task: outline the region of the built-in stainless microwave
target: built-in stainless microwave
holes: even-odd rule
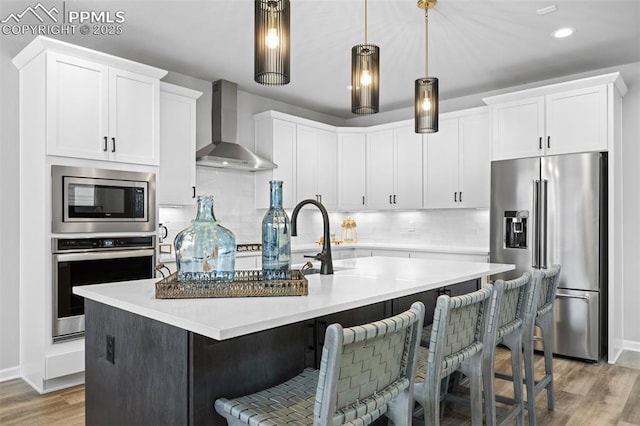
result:
[[[52,165],[52,232],[57,233],[84,232],[135,232],[154,231],[157,227],[155,217],[155,173],[150,173]]]

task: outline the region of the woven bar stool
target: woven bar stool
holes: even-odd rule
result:
[[[519,278],[507,281],[497,280],[494,284],[494,290],[487,320],[485,343],[483,354],[483,377],[486,425],[492,426],[497,424],[496,405],[496,400],[511,405],[509,410],[501,410],[501,425],[510,422],[516,417],[519,426],[524,425],[522,356],[523,346],[522,342],[526,308],[528,301],[532,294],[532,275],[528,271]],[[502,344],[510,349],[512,376],[508,376],[500,373],[495,373],[495,349],[498,344]],[[494,377],[513,381],[514,393],[514,398],[509,398],[495,394]]]
[[[409,310],[395,316],[369,324],[344,329],[338,324],[332,324],[327,328],[320,370],[305,369],[302,373],[286,382],[266,390],[234,399],[221,398],[215,401],[215,410],[226,419],[229,425],[275,426],[287,424],[328,426],[341,425],[367,425],[385,414],[395,425],[410,425],[413,406],[413,390],[417,351],[424,315],[424,304],[416,301]]]
[[[553,312],[561,269],[560,265],[556,264],[546,270],[535,270],[533,274],[533,294],[528,304],[523,331],[524,360],[525,368],[525,383],[527,391],[527,400],[525,406],[528,411],[529,425],[536,425],[535,406],[536,395],[546,389],[548,410],[554,410],[553,367],[554,334],[553,329],[554,319]],[[542,334],[545,374],[539,381],[535,381],[534,370],[534,341],[538,340],[534,336],[535,326],[540,327]]]
[[[442,295],[437,299],[428,352],[425,347],[420,348],[414,393],[414,399],[423,407],[425,424],[438,426],[440,422],[441,383],[443,378],[458,370],[469,378],[472,425],[482,425],[482,363],[483,339],[485,335],[486,313],[492,292],[492,285],[486,285],[480,290],[464,295],[453,297]]]

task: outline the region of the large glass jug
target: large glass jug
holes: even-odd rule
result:
[[[174,242],[176,252],[177,272],[178,281],[232,281],[234,276],[236,247],[235,236],[231,231],[219,224],[216,220],[213,209],[214,196],[199,196],[197,200],[197,214],[190,227],[186,228],[177,235]]]

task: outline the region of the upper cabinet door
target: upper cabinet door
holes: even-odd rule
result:
[[[315,129],[305,126],[297,125],[297,146],[296,169],[296,203],[306,199],[311,199],[319,201],[319,196],[316,185],[317,171],[320,166],[317,154],[317,134]]]
[[[395,141],[395,189],[392,200],[396,209],[418,209],[422,208],[422,202],[423,191],[422,184],[423,180],[422,171],[422,152],[423,148],[422,135],[415,133],[414,126],[406,126],[394,129]]]
[[[460,133],[459,138],[459,180],[460,184],[458,197],[459,207],[468,208],[488,208],[490,203],[490,154],[489,131],[489,121],[488,112],[466,117],[460,119],[459,129]]]
[[[492,160],[498,160],[531,157],[540,155],[544,153],[544,96],[539,96],[531,98],[491,105],[492,122],[491,126],[492,137]]]
[[[297,153],[296,170],[297,202],[307,199],[313,199],[322,203],[327,209],[335,209],[337,205],[337,138],[335,133],[324,130],[297,124]]]
[[[366,133],[344,133],[339,135],[338,140],[338,209],[349,211],[357,211],[365,208],[366,180]]]
[[[257,154],[273,161],[278,167],[272,170],[259,171],[255,173],[255,208],[269,208],[270,202],[270,189],[269,180],[283,180],[283,208],[293,208],[296,203],[296,124],[284,120],[267,118],[255,120],[255,147]]]
[[[608,121],[607,112],[607,89],[606,84],[594,87],[578,89],[546,96],[546,135],[545,146],[547,155],[594,151],[607,151],[607,125]]]
[[[174,86],[163,83],[160,94],[160,156],[159,179],[157,196],[158,204],[163,205],[193,205],[195,196],[196,175],[195,168],[196,136],[196,98],[199,92],[189,91],[189,96],[181,94],[175,92]],[[186,93],[187,89],[179,88]]]
[[[56,53],[48,52],[47,60],[47,154],[88,159],[117,161],[130,163],[155,165],[159,164],[159,79]]]
[[[110,109],[109,107],[110,149],[113,160],[127,163],[158,165],[159,161],[159,80],[131,72],[110,68],[109,75]]]
[[[428,134],[424,141],[424,196],[424,208],[458,208],[458,161],[459,157],[458,142],[459,137],[458,124],[458,118],[448,120],[441,120],[439,126],[439,132]]]
[[[108,141],[109,131],[108,100],[109,68],[104,65],[52,52],[48,52],[47,57],[46,89],[47,127],[47,154],[62,156],[102,160],[108,159]]]
[[[367,134],[367,208],[372,209],[393,209],[394,182],[394,156],[393,129],[372,132]]]
[[[337,188],[338,169],[337,162],[337,135],[333,132],[322,130],[317,130],[317,160],[318,165],[316,171],[316,186],[320,201],[327,209],[336,209],[338,205]]]

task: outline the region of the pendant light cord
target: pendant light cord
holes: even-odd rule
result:
[[[367,32],[368,34],[367,27],[367,20],[368,22],[367,15],[367,0],[365,0],[364,3],[365,7],[364,8],[365,26],[364,25],[365,39],[365,45],[369,44],[368,43]]]
[[[428,7],[425,7],[425,77],[428,78],[428,26]]]

